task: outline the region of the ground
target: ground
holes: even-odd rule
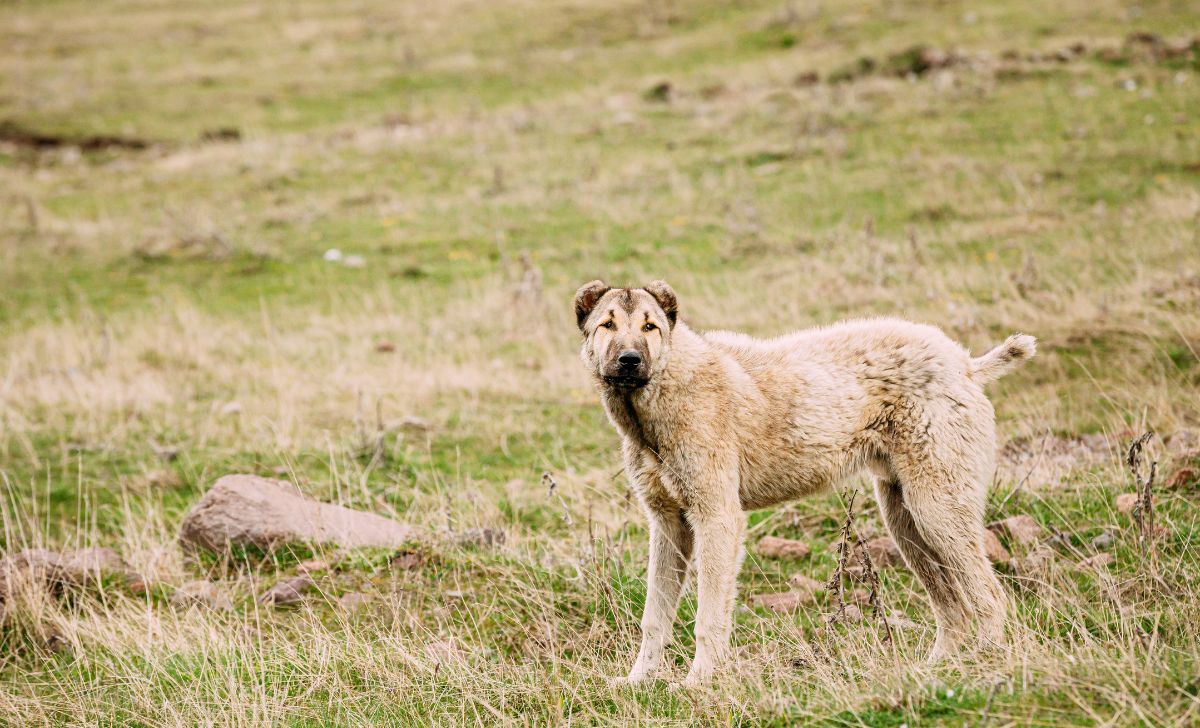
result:
[[[274,2],[0,2],[0,548],[111,546],[149,583],[143,591],[118,582],[88,593],[10,606],[0,640],[0,720],[12,724],[658,724],[831,725],[1193,724],[1200,720],[1200,561],[1194,432],[1200,427],[1200,43],[1200,5],[1179,1],[944,2],[596,0]],[[880,313],[934,323],[977,353],[1019,330],[1039,337],[1039,357],[991,387],[1003,449],[987,517],[1033,516],[1049,541],[1033,560],[1017,544],[1001,574],[1014,606],[1009,649],[930,668],[921,662],[934,634],[924,593],[905,570],[885,568],[879,593],[885,612],[912,620],[886,643],[878,617],[827,625],[832,597],[780,613],[740,606],[729,676],[699,691],[611,686],[633,658],[644,591],[645,523],[620,471],[618,443],[578,362],[570,295],[597,276],[614,283],[669,280],[691,325],[766,334]],[[340,554],[300,607],[264,607],[253,596],[297,566],[286,555],[221,562],[179,550],[181,517],[217,477],[234,471],[288,478],[313,496],[411,521],[442,536],[418,555]],[[793,573],[828,580],[849,494],[869,487],[859,479],[835,493],[752,515],[752,534],[800,538],[814,547],[804,560],[748,557],[738,599],[783,590]],[[1148,549],[1114,499],[1135,487],[1122,455],[1144,430],[1159,468],[1152,506],[1162,531]],[[206,577],[231,597],[233,610],[172,607],[174,588]],[[675,679],[686,669],[694,597],[686,598],[676,632]],[[481,527],[506,531],[499,547],[453,546],[450,535]],[[861,497],[853,528],[864,539],[883,533],[875,505]],[[370,594],[368,606],[351,612],[336,603],[345,591]],[[1078,565],[1099,549],[1115,558],[1106,568]]]

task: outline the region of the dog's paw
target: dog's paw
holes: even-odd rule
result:
[[[615,688],[636,686],[644,684],[648,682],[652,679],[650,675],[631,675],[624,676],[615,676],[607,678],[608,685]]]

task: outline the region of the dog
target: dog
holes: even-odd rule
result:
[[[1003,645],[1007,600],[983,548],[983,511],[995,460],[994,412],[983,386],[1035,355],[1035,338],[1018,333],[977,359],[934,326],[887,318],[856,320],[763,340],[737,333],[692,331],[680,318],[676,294],[666,282],[654,281],[642,288],[614,288],[597,279],[578,288],[573,304],[583,341],[580,355],[596,386],[609,419],[621,437],[625,470],[649,520],[649,560],[641,645],[626,682],[637,682],[654,676],[662,664],[689,565],[693,565],[698,599],[695,627],[696,653],[685,682],[692,685],[710,679],[728,653],[738,572],[744,555],[746,512],[822,491],[864,470],[874,476],[876,498],[892,537],[930,597],[938,629],[929,659],[936,661],[969,646]]]

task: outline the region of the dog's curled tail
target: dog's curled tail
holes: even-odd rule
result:
[[[1014,334],[1003,343],[980,357],[971,359],[969,375],[971,379],[981,384],[990,382],[1006,374],[1020,364],[1034,356],[1036,352],[1036,338],[1023,334]]]

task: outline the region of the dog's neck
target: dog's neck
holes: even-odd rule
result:
[[[712,356],[710,344],[680,320],[672,329],[671,342],[663,369],[643,388],[632,390],[605,388],[603,396],[607,411],[623,435],[639,445],[658,452],[665,436],[669,437],[670,433],[662,431],[659,423],[669,418],[657,417],[658,412],[673,410],[685,405],[689,386],[698,367]]]

